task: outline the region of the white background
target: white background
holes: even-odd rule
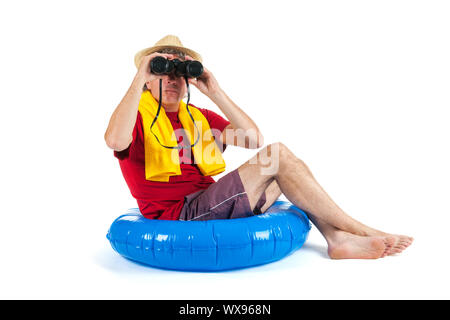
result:
[[[448,252],[450,157],[449,147],[450,67],[450,4],[444,1],[234,1],[3,1],[0,5],[1,55],[0,63],[1,203],[0,240],[0,298],[248,299],[377,298],[449,298]],[[362,222],[384,231],[412,235],[416,241],[403,254],[374,261],[333,261],[326,257],[326,244],[317,229],[313,229],[303,249],[276,263],[244,270],[220,273],[195,273],[164,271],[135,264],[121,257],[112,250],[105,236],[111,222],[128,208],[136,207],[111,150],[104,143],[103,136],[111,114],[127,90],[136,71],[133,62],[134,52],[152,45],[166,34],[177,34],[186,46],[198,51],[225,91],[257,124],[264,134],[266,144],[281,141],[308,164],[319,182],[345,211]],[[224,154],[228,173],[258,152],[229,146]],[[194,88],[190,102],[223,115],[220,109]]]

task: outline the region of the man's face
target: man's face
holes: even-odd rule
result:
[[[185,81],[183,77],[176,77],[173,72],[171,75],[162,75],[162,103],[165,105],[178,105],[181,100],[186,96],[187,90]],[[147,87],[151,92],[153,96],[156,100],[160,101],[159,94],[159,79],[147,82]],[[170,55],[173,56],[169,59],[178,59],[183,61],[185,60],[175,55]]]

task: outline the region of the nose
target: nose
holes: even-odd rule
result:
[[[168,74],[168,79],[173,81],[177,79],[177,78],[174,72],[170,72],[172,73]]]

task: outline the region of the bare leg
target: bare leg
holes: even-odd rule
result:
[[[261,209],[262,214],[263,213],[280,197],[282,193],[280,189],[276,180],[273,180],[265,190],[266,200],[266,202]],[[252,209],[254,209],[253,206]]]
[[[239,168],[238,170],[248,195],[252,209],[265,189],[266,190],[275,179],[282,193],[295,205],[315,217],[339,229],[359,235],[366,236],[371,231],[370,228],[364,225],[347,215],[343,210],[338,207],[315,180],[311,174],[305,163],[296,157],[282,143],[276,143],[265,147],[268,159],[263,159],[264,153],[260,152],[253,158]],[[261,164],[268,160],[269,158],[272,164],[278,161],[278,169],[266,174],[262,174]]]
[[[349,258],[374,258],[383,257],[393,250],[394,239],[391,237],[364,237],[351,234],[338,229],[317,218],[313,218],[311,214],[307,214],[327,241],[328,247],[328,255],[332,258],[336,259]],[[261,210],[264,213],[279,197],[282,193],[275,178],[265,191],[266,197],[266,202]]]
[[[410,237],[390,235],[366,226],[352,218],[336,205],[313,177],[308,167],[281,143],[276,143],[266,147],[255,156],[239,168],[240,175],[248,195],[252,209],[262,193],[270,188],[275,180],[281,192],[295,205],[307,212],[313,222],[324,236],[329,244],[329,253],[338,252],[335,258],[355,257],[368,258],[380,257],[393,252],[393,247],[399,252],[411,243]],[[361,248],[360,253],[350,252],[352,247],[351,242]],[[275,170],[267,171],[267,164],[273,167],[275,164]],[[345,250],[333,250],[337,248],[345,248]],[[400,237],[402,237],[402,246],[400,246]],[[267,202],[267,206],[272,204]],[[272,190],[275,195],[277,192]]]

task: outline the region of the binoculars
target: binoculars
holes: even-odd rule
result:
[[[196,78],[200,76],[203,72],[203,68],[202,64],[198,61],[193,60],[182,61],[178,59],[169,60],[161,56],[157,56],[150,61],[150,72],[156,74],[165,74],[167,75],[173,73],[178,77],[185,77]]]

